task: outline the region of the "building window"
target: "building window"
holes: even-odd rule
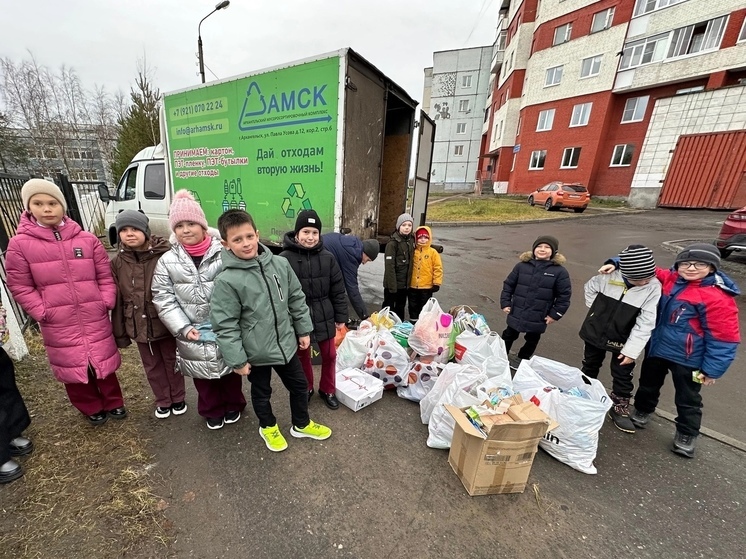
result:
[[[634,17],[646,14],[656,10],[677,4],[687,0],[637,0],[633,16]]]
[[[459,134],[465,134],[466,132],[466,123],[457,123],[456,129],[456,133]]]
[[[627,44],[623,50],[623,54],[619,70],[623,70],[662,60],[665,55],[665,50],[669,34],[665,33]]]
[[[683,56],[703,52],[715,50],[719,48],[725,28],[727,16],[724,16],[704,22],[677,29],[673,31],[672,38],[668,54],[668,58]]]
[[[582,104],[574,105],[570,123],[570,127],[584,126],[588,125],[592,107],[592,103],[586,103]]]
[[[741,42],[746,41],[746,19],[745,19],[740,32],[739,35],[737,42]]]
[[[626,101],[621,123],[638,122],[644,120],[645,113],[649,100],[649,96],[643,96],[641,97],[631,98]]]
[[[502,136],[503,125],[503,121],[501,121],[495,125],[495,138],[499,140]]]
[[[546,150],[535,150],[537,151],[532,151],[529,166],[529,170],[540,170],[544,169],[544,165],[546,156]]]
[[[467,99],[463,99],[459,101],[459,109],[457,109],[461,112],[464,112],[469,110],[469,100]]]
[[[570,39],[572,28],[572,22],[556,27],[554,33],[553,46],[568,42]]]
[[[590,57],[582,60],[581,65],[581,70],[580,77],[585,78],[595,76],[599,74],[603,55],[597,55],[599,56]]]
[[[605,10],[596,13],[593,17],[590,33],[595,33],[609,28],[612,26],[615,10],[614,6]]]
[[[545,79],[545,87],[552,86],[560,84],[562,77],[563,70],[563,66],[555,66],[547,69]]]
[[[571,168],[577,168],[580,155],[581,149],[580,147],[573,147],[571,148],[565,148],[563,152],[562,162],[560,168],[568,169]]]
[[[634,147],[632,144],[621,144],[615,146],[614,149],[610,166],[612,167],[625,166],[630,166],[633,157]]]
[[[470,88],[472,84],[472,75],[463,75],[462,78],[462,87],[466,88]]]
[[[536,131],[547,131],[551,130],[553,126],[553,122],[555,114],[555,109],[547,109],[543,110],[539,113]]]
[[[454,148],[454,156],[462,156],[463,154],[464,149],[464,145],[455,145]]]
[[[699,85],[701,86],[695,86],[693,87],[680,89],[676,91],[676,95],[687,94],[692,93],[699,92],[704,90],[704,85]]]

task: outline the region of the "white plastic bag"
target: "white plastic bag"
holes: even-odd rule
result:
[[[423,424],[428,424],[432,413],[446,389],[453,383],[458,373],[473,373],[480,374],[479,368],[469,365],[461,365],[453,363],[449,363],[444,367],[431,390],[427,394],[420,402],[420,407],[421,419]]]
[[[443,392],[432,413],[428,426],[428,433],[427,446],[433,448],[446,449],[450,448],[455,426],[455,420],[443,405],[448,404],[459,408],[474,405],[478,405],[483,402],[474,394],[477,386],[483,383],[487,377],[480,371],[473,369],[458,372],[453,381]]]
[[[511,375],[508,357],[504,342],[496,332],[491,332],[487,334],[478,335],[468,331],[464,331],[456,338],[455,347],[455,354],[456,362],[464,364],[471,364],[484,369],[488,377],[498,377],[507,387],[511,386]]]
[[[368,349],[368,343],[375,337],[377,332],[373,324],[368,321],[362,321],[357,330],[352,330],[348,332],[337,350],[336,367],[336,371],[338,372],[348,368],[361,368],[365,360]]]
[[[443,362],[447,361],[449,352],[448,343],[453,326],[453,318],[449,313],[444,313],[435,298],[430,298],[423,308],[408,340],[409,346],[420,355],[427,356],[438,356]]]
[[[428,394],[435,384],[442,368],[442,365],[435,363],[423,363],[416,361],[411,364],[407,374],[408,385],[397,387],[397,395],[402,398],[410,400],[415,402],[419,402]]]
[[[528,361],[522,361],[513,380],[513,388],[526,400],[533,400],[542,410],[559,423],[559,426],[547,434],[540,442],[540,447],[560,461],[584,473],[596,474],[597,470],[593,463],[597,453],[599,432],[612,403],[600,381],[585,376],[579,369],[545,358],[534,356]],[[587,399],[562,392],[579,387],[590,397]]]
[[[382,328],[378,330],[376,335],[369,343],[362,370],[383,381],[385,388],[392,388],[396,386],[404,386],[408,383],[407,374],[410,364],[407,352],[392,335],[390,331]]]

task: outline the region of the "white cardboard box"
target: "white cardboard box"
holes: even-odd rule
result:
[[[341,403],[355,412],[382,398],[383,390],[383,382],[380,380],[356,368],[348,368],[336,373],[336,396]]]

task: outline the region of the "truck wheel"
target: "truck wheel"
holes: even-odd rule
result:
[[[529,196],[528,199],[528,203],[530,206],[534,206],[535,205],[534,198],[533,196]]]
[[[546,211],[552,211],[553,209],[552,201],[550,197],[549,199],[547,199],[544,205]]]
[[[116,228],[114,227],[110,227],[108,233],[108,238],[109,242],[112,247],[115,247],[117,243],[117,237]]]

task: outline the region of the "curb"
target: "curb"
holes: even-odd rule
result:
[[[746,443],[705,427],[700,427],[700,434],[708,437],[733,448],[746,453]],[[672,423],[675,423],[675,414],[670,413],[660,409],[656,409],[655,413],[660,417]]]
[[[531,219],[525,220],[503,221],[483,221],[435,222],[427,221],[427,225],[431,227],[454,227],[487,226],[512,225],[522,224],[543,223],[566,221],[571,217],[563,217],[561,218]],[[602,210],[601,213],[597,213],[586,215],[575,214],[574,219],[591,219],[601,217],[608,217],[607,211],[615,215],[632,215],[645,213],[651,210],[636,210],[622,211],[614,210]]]

